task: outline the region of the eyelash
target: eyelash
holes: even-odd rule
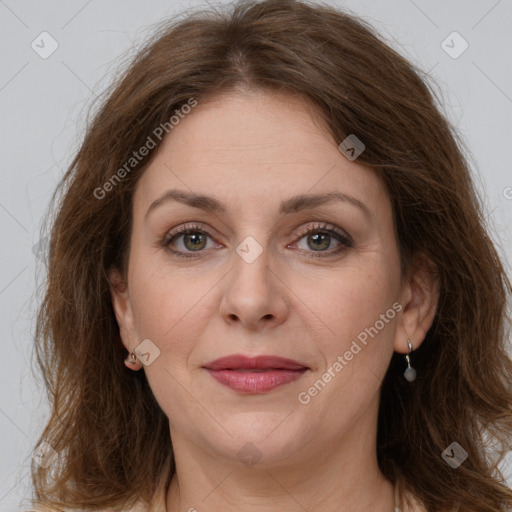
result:
[[[318,258],[326,257],[341,253],[344,249],[353,247],[353,242],[350,236],[346,234],[331,224],[320,223],[301,230],[297,240],[298,241],[307,235],[314,233],[321,233],[331,235],[341,243],[340,247],[336,249],[328,251],[307,251],[312,253],[307,257]],[[179,251],[170,248],[170,244],[181,236],[193,233],[198,233],[206,235],[213,238],[209,231],[199,224],[179,226],[178,231],[175,229],[168,233],[161,241],[161,246],[165,248],[177,257],[186,258],[195,258],[200,255],[189,250],[189,254]],[[204,249],[196,253],[205,252]],[[298,250],[304,253],[303,249]]]

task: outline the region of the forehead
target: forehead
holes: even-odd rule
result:
[[[200,103],[188,114],[182,117],[166,137],[157,154],[140,179],[135,194],[135,206],[145,208],[168,188],[177,188],[199,194],[212,194],[234,204],[234,211],[253,199],[252,206],[262,207],[277,198],[281,200],[296,194],[338,191],[354,196],[365,197],[375,206],[386,199],[383,186],[375,172],[347,158],[339,151],[337,143],[324,125],[311,103],[297,96],[264,92],[255,92],[248,94],[225,94]]]

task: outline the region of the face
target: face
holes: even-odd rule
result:
[[[378,175],[355,161],[349,161],[303,100],[292,96],[255,92],[220,96],[209,102],[200,103],[172,129],[159,151],[139,181],[133,199],[133,220],[126,290],[113,296],[123,342],[129,350],[146,340],[146,374],[155,397],[169,419],[173,444],[187,443],[206,453],[235,460],[251,442],[264,463],[304,460],[323,449],[366,437],[373,443],[380,385],[397,341],[405,290],[401,287],[399,256],[390,200]],[[276,360],[258,356],[280,357],[295,363]],[[214,361],[230,356],[246,356],[222,361]]]

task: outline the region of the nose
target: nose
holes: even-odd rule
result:
[[[246,260],[237,254],[234,259],[234,266],[224,282],[224,291],[220,306],[220,312],[224,320],[230,324],[239,324],[250,330],[257,330],[276,326],[284,322],[289,313],[289,301],[286,293],[290,293],[283,279],[276,270],[269,267],[268,251],[264,250],[254,261]]]

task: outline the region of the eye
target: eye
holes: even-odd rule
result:
[[[301,236],[298,242],[300,251],[307,253],[312,257],[322,257],[340,253],[346,249],[353,246],[353,242],[351,237],[333,225],[323,224],[317,224],[307,227],[301,232]]]
[[[196,251],[206,248],[206,237],[209,236],[205,233],[197,231],[189,231],[179,236],[181,237],[177,237],[179,238],[183,237],[183,244],[187,250]]]
[[[162,241],[162,246],[166,247],[170,252],[180,257],[186,258],[195,257],[196,253],[200,253],[205,249],[209,249],[212,247],[208,245],[208,238],[211,238],[210,234],[198,225],[190,225],[186,226],[180,226],[169,233]]]

